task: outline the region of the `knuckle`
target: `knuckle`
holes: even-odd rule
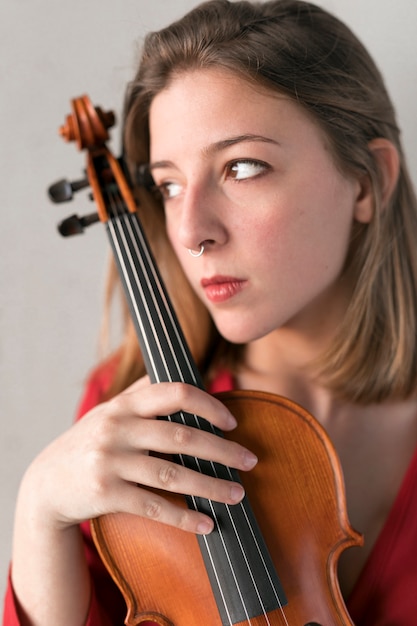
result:
[[[111,411],[107,410],[105,414],[98,419],[94,429],[92,441],[97,449],[105,450],[109,448],[114,440],[115,435],[120,427],[120,421],[117,415]]]
[[[189,386],[183,383],[173,382],[175,383],[170,383],[172,386],[172,390],[179,409],[183,408],[184,404],[186,404],[190,395],[191,390],[190,390]]]
[[[160,467],[158,474],[158,478],[160,485],[166,488],[172,487],[175,483],[178,477],[178,472],[179,468],[173,464],[165,464]]]
[[[191,428],[186,426],[180,425],[176,425],[174,429],[173,435],[173,439],[175,443],[181,445],[179,446],[185,447],[189,445],[193,437],[193,432]]]
[[[100,451],[95,452],[90,454],[88,462],[89,468],[89,487],[92,493],[99,499],[103,498],[110,488],[111,484],[111,477],[109,473],[106,469],[108,465],[107,456]]]
[[[127,405],[129,398],[127,394],[119,394],[114,397],[108,401],[107,406],[108,411],[109,415],[117,415],[126,411]]]
[[[147,518],[157,520],[161,517],[162,509],[161,503],[155,499],[149,499],[144,502],[144,506],[143,508],[144,514]]]
[[[176,525],[179,529],[184,530],[189,530],[190,526],[190,514],[188,510],[184,509],[179,514]]]

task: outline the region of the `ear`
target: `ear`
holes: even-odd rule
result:
[[[384,138],[376,138],[368,144],[369,149],[375,159],[379,172],[381,188],[381,193],[382,207],[385,207],[392,195],[398,180],[400,163],[399,155],[397,149],[392,142]],[[356,220],[362,223],[369,223],[374,215],[375,205],[374,194],[369,176],[368,175],[360,181],[360,188],[356,202],[354,216]]]

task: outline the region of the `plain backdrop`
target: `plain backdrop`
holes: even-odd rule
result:
[[[51,440],[71,424],[82,389],[84,377],[97,360],[97,337],[108,248],[103,229],[96,225],[79,237],[63,239],[57,234],[56,223],[69,214],[90,212],[93,208],[85,195],[67,205],[51,205],[46,190],[51,183],[63,177],[80,178],[85,158],[58,137],[57,130],[70,108],[69,100],[88,92],[94,103],[120,114],[125,86],[133,74],[144,32],[162,27],[197,4],[194,0],[74,0],[67,2],[52,0],[0,0],[0,191],[1,195],[0,258],[0,405],[1,427],[0,450],[0,592],[2,596],[11,551],[13,512],[19,481],[30,460]],[[417,70],[415,32],[417,5],[416,0],[401,0],[382,3],[378,0],[318,0],[317,4],[329,9],[348,23],[369,48],[381,68],[395,103],[413,178],[417,181]],[[112,148],[118,152],[118,129],[113,132]]]

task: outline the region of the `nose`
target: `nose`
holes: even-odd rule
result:
[[[216,187],[201,183],[196,181],[186,187],[179,207],[174,210],[175,215],[170,215],[169,210],[167,214],[168,226],[171,236],[176,237],[179,243],[187,249],[198,250],[203,241],[206,249],[224,245],[228,239],[228,232],[226,220],[227,213],[221,193]]]

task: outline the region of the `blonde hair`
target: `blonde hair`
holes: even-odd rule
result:
[[[323,9],[302,0],[277,0],[258,2],[211,0],[198,6],[177,22],[146,37],[138,71],[127,92],[124,131],[127,158],[133,168],[148,161],[149,149],[148,118],[149,107],[155,95],[165,88],[174,74],[193,68],[219,67],[237,73],[246,80],[285,94],[299,103],[325,132],[336,162],[342,171],[355,176],[368,176],[372,185],[375,202],[375,216],[370,224],[355,224],[345,270],[354,276],[355,288],[338,335],[319,363],[322,380],[343,399],[366,403],[392,398],[405,398],[415,390],[417,361],[416,331],[417,257],[416,251],[417,203],[407,170],[394,111],[381,75],[367,51],[347,26]],[[233,347],[220,339],[189,287],[172,257],[162,223],[163,210],[161,204],[144,189],[137,189],[141,213],[151,225],[150,236],[168,285],[181,283],[186,306],[176,302],[180,319],[194,352],[206,371],[211,371],[223,361],[231,367],[238,362],[242,347]],[[388,203],[382,206],[380,170],[368,143],[379,136],[388,139],[397,147],[400,159],[400,171],[397,185]],[[126,382],[142,368],[138,352],[132,348],[132,329],[128,323],[124,344],[120,351],[121,362],[129,363],[118,380]]]

